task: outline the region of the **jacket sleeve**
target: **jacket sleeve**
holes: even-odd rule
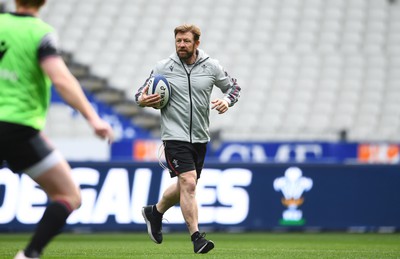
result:
[[[236,79],[231,77],[230,76],[223,68],[222,66],[218,64],[217,67],[216,72],[217,70],[215,85],[221,89],[221,90],[224,94],[224,100],[228,101],[229,107],[230,107],[234,105],[238,100],[240,96],[241,88],[238,84]]]
[[[142,86],[138,88],[138,89],[135,95],[135,100],[137,104],[141,107],[144,107],[139,104],[139,99],[142,94],[142,92],[145,87],[148,83],[150,79],[154,74],[154,70],[152,70],[148,78],[147,78]]]

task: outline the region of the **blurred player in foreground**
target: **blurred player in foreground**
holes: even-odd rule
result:
[[[77,80],[70,72],[58,52],[53,28],[38,18],[39,9],[45,4],[45,0],[16,0],[16,13],[0,14],[0,159],[0,163],[6,161],[8,167],[15,173],[25,173],[40,185],[49,197],[50,201],[29,243],[25,249],[18,252],[15,258],[39,258],[45,247],[53,237],[60,233],[69,215],[80,206],[81,197],[79,188],[74,182],[70,173],[70,166],[60,153],[53,148],[41,132],[44,126],[47,111],[49,106],[51,81],[65,101],[83,115],[93,129],[96,135],[112,143],[113,133],[111,126],[100,118],[88,101]]]
[[[200,42],[200,29],[194,25],[184,24],[174,29],[176,52],[168,58],[158,62],[144,85],[138,89],[136,96],[137,104],[143,107],[155,107],[160,100],[160,94],[147,94],[148,87],[147,83],[151,76],[158,74],[164,75],[168,80],[172,90],[172,94],[168,104],[161,111],[161,129],[165,155],[171,176],[178,178],[177,182],[168,187],[159,202],[155,205],[143,207],[142,213],[146,222],[150,238],[159,245],[163,240],[162,231],[162,218],[164,213],[173,206],[179,203],[194,246],[194,253],[206,253],[214,248],[214,243],[210,240],[205,239],[205,234],[199,232],[198,223],[198,210],[196,198],[196,186],[203,167],[206,151],[206,145],[210,141],[209,130],[209,118],[210,108],[217,110],[219,114],[223,114],[238,101],[241,89],[235,80],[226,73],[217,60],[210,58],[203,50],[198,49]],[[212,90],[215,84],[224,94],[223,98],[210,101]]]

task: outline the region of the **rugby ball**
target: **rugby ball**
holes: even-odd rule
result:
[[[160,103],[155,107],[153,108],[160,109],[161,109],[166,106],[169,101],[171,94],[171,89],[169,83],[166,78],[162,75],[155,75],[149,79],[148,86],[149,84],[148,94],[154,94],[158,93],[160,95],[161,99]]]

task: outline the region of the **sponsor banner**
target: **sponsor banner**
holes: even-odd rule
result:
[[[343,162],[347,160],[354,160],[357,158],[356,154],[357,144],[353,143],[335,143],[313,142],[282,142],[270,143],[256,142],[252,143],[246,142],[227,142],[229,143],[224,143],[217,149],[215,149],[213,155],[218,158],[220,162],[255,162],[259,163],[272,162],[283,163],[294,162],[298,163],[311,162]]]
[[[254,163],[316,163],[341,163],[398,164],[400,160],[400,145],[396,144],[380,143],[339,143],[317,142],[278,142],[274,143],[270,142],[224,142],[216,148],[212,142],[208,145],[207,157],[208,161],[227,163],[237,162]],[[113,144],[111,153],[113,161],[124,160],[131,160],[141,162],[147,162],[151,161],[155,162],[159,160],[164,161],[162,142],[157,139],[138,139],[133,141],[121,141]]]
[[[383,163],[398,164],[400,160],[400,145],[394,144],[359,144],[358,147],[358,152],[357,156],[359,162],[364,163]]]
[[[303,229],[308,228],[326,230],[342,230],[356,227],[371,230],[377,230],[381,228],[400,230],[400,190],[397,185],[400,181],[400,166],[386,165],[340,165],[318,164],[236,164],[210,163],[205,166],[198,184],[197,196],[200,227],[218,230],[269,230],[287,228]],[[172,178],[155,163],[93,163],[72,163],[72,173],[75,181],[81,186],[83,202],[81,207],[70,216],[66,229],[78,231],[145,231],[146,227],[141,214],[142,206],[157,203],[163,192],[177,178]],[[48,202],[47,196],[29,177],[16,175],[7,169],[0,169],[0,231],[31,231],[40,219]],[[164,229],[176,231],[187,230],[179,206],[174,206],[165,215]]]
[[[309,162],[343,162],[347,160],[357,161],[357,148],[358,144],[350,143],[342,144],[334,143],[321,143],[315,142],[309,143],[305,142],[303,143],[287,142],[272,143],[232,142],[224,142],[217,147],[213,147],[212,141],[208,146],[207,153],[208,160],[222,162],[255,162],[259,163],[272,162],[283,163],[294,162],[298,163]],[[133,141],[120,141],[113,144],[111,153],[113,160],[127,160],[132,159],[135,161],[156,161],[164,159],[160,148],[162,141],[155,139],[138,139]],[[369,159],[364,151],[364,158],[360,161],[365,161]]]
[[[267,162],[287,163],[290,162],[303,163],[318,162],[341,163],[373,163],[398,164],[400,160],[400,145],[387,143],[339,143],[317,142],[296,142],[260,143],[233,142],[229,143],[223,143],[219,148],[214,150],[212,156],[217,157],[220,162],[258,162],[262,163]]]
[[[255,162],[259,163],[270,162],[284,163],[293,162],[342,162],[345,160],[357,160],[357,144],[342,144],[320,143],[287,143],[283,142],[277,143],[272,143],[232,142],[225,142],[215,148],[211,141],[208,146],[207,153],[208,160],[222,162]],[[121,141],[114,143],[111,152],[113,160],[127,160],[131,159],[142,162],[147,161],[156,161],[164,159],[162,151],[162,142],[157,139],[137,139],[133,141]]]

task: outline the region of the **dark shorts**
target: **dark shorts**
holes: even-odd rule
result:
[[[178,141],[164,141],[164,146],[165,156],[170,173],[171,177],[174,177],[186,172],[194,170],[197,172],[197,178],[200,178],[200,175],[203,168],[206,152],[207,147],[207,143],[193,143]]]
[[[38,163],[48,156],[54,149],[39,132],[39,131],[30,127],[6,122],[0,122],[0,169],[5,161],[7,166],[14,172],[19,173],[24,169],[26,169]]]

